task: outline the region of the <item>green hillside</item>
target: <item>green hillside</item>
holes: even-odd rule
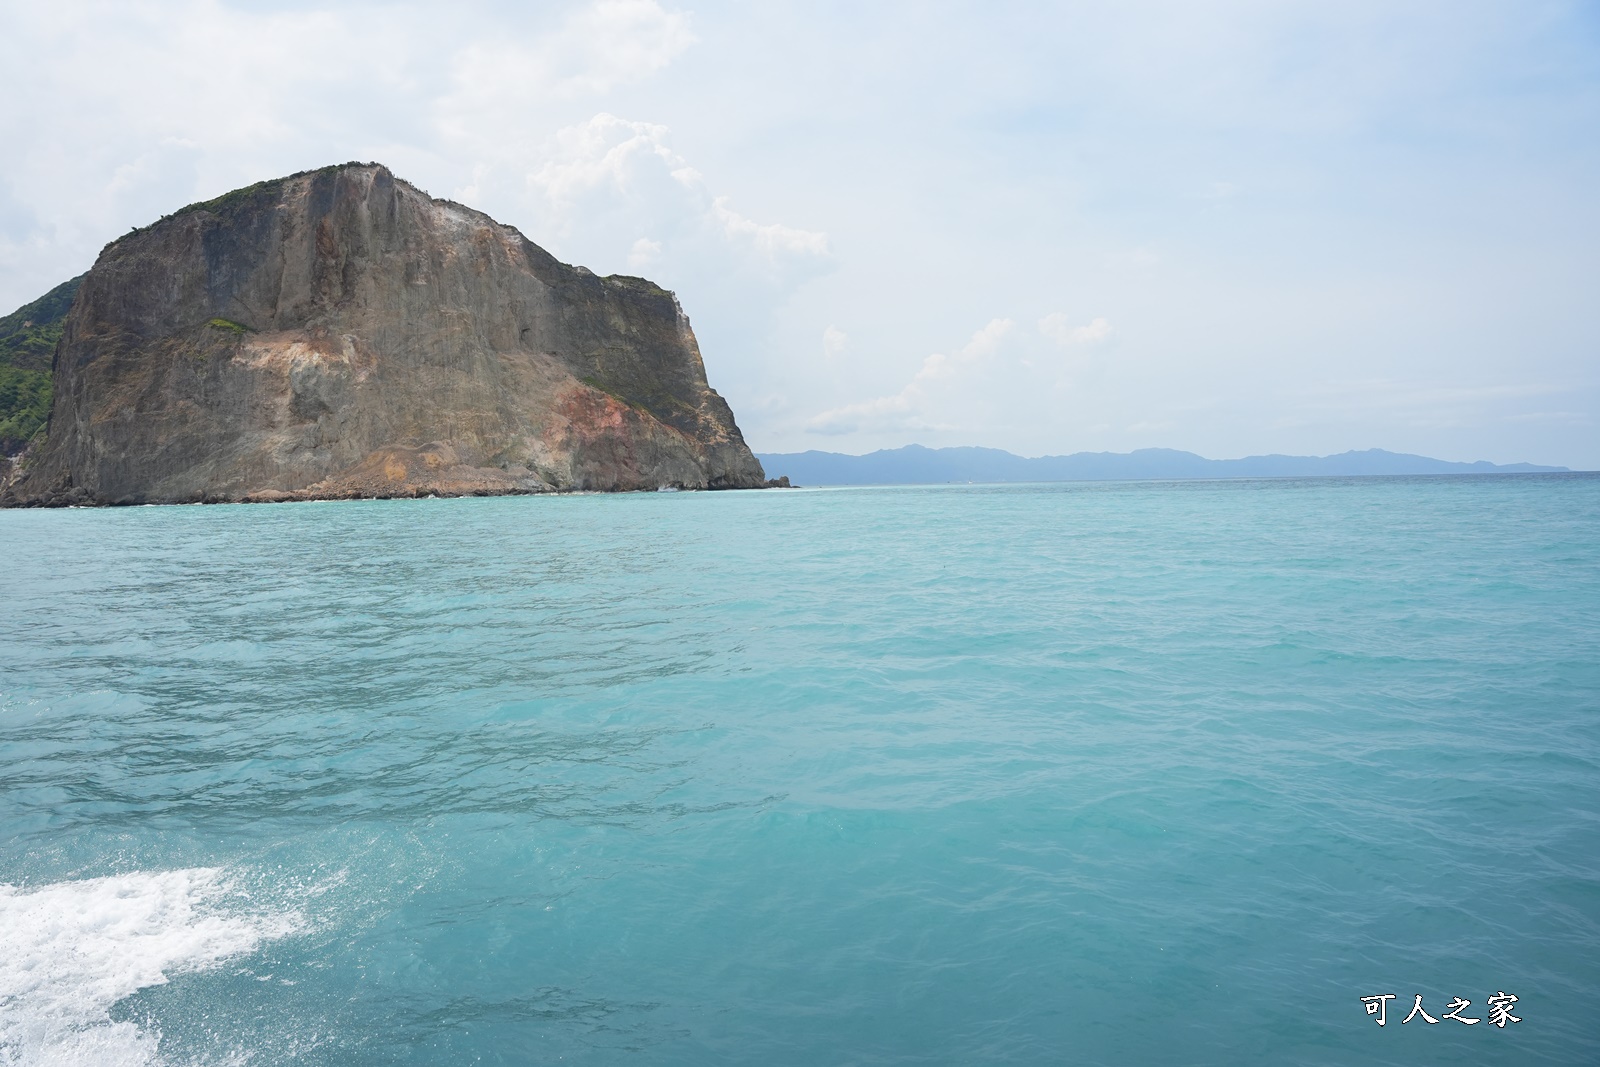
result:
[[[51,400],[51,362],[56,345],[62,334],[63,322],[83,277],[79,276],[56,287],[42,297],[0,318],[0,454],[12,455],[21,450],[44,426],[48,418]]]

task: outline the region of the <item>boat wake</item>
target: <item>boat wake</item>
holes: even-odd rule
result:
[[[63,882],[34,888],[0,885],[0,992],[0,1067],[53,1067],[61,1064],[148,1065],[161,1063],[158,1030],[110,1018],[111,1007],[141,990],[166,983],[172,975],[210,969],[229,959],[255,952],[264,942],[294,933],[303,923],[297,910],[260,910],[232,885],[222,868],[191,868]]]

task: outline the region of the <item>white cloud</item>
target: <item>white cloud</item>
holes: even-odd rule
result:
[[[631,269],[643,269],[655,263],[661,255],[662,247],[660,242],[641,237],[635,241],[628,255],[628,264]]]
[[[775,223],[759,224],[739,214],[728,207],[729,196],[718,196],[713,202],[713,212],[727,234],[734,239],[746,241],[765,258],[774,260],[787,255],[826,256],[830,250],[826,233],[802,230]]]
[[[1107,318],[1097,317],[1087,324],[1075,327],[1071,326],[1069,317],[1065,313],[1057,312],[1043,317],[1038,324],[1039,332],[1060,346],[1096,344],[1112,335],[1113,329]]]
[[[966,369],[993,360],[1002,339],[1014,328],[1012,320],[996,318],[973,334],[969,342],[953,355],[934,353],[925,358],[922,366],[907,385],[897,393],[824,411],[807,421],[807,432],[829,435],[900,430],[943,430],[955,428],[949,424],[930,421],[925,411],[936,383],[952,379]]]
[[[559,129],[543,153],[548,160],[527,175],[528,183],[543,194],[557,209],[570,212],[583,198],[601,188],[622,197],[637,193],[644,182],[662,170],[687,188],[700,183],[700,177],[667,143],[670,131],[663,125],[628,120],[603,112],[583,123]]]
[[[450,64],[455,88],[435,105],[440,121],[451,132],[481,137],[490,130],[517,129],[523,115],[550,102],[604,94],[616,87],[643,80],[661,71],[695,42],[686,13],[665,11],[655,0],[599,0],[573,11],[554,31],[527,39],[504,37],[470,43],[454,52]]]
[[[825,328],[822,336],[824,357],[830,362],[838,358],[847,351],[849,343],[848,334],[831,324]]]
[[[654,0],[601,0],[571,15],[560,32],[541,41],[540,56],[560,72],[555,91],[566,96],[604,92],[616,84],[642,80],[660,71],[694,43],[687,12],[667,12]]]
[[[705,177],[670,145],[671,130],[665,125],[627,119],[602,112],[584,122],[560,129],[541,152],[545,160],[527,174],[527,185],[543,201],[541,214],[549,231],[566,238],[582,233],[592,237],[619,228],[634,232],[649,226],[660,235],[651,240],[656,258],[672,259],[675,248],[695,247],[701,255],[713,244],[743,260],[740,270],[756,269],[769,283],[794,284],[827,265],[830,259],[828,234],[775,222],[759,223],[731,209],[728,196],[713,195]]]
[[[918,398],[910,385],[900,393],[824,411],[811,419],[806,424],[807,432],[826,435],[841,435],[862,432],[879,432],[906,429],[944,429],[915,416],[914,406]]]

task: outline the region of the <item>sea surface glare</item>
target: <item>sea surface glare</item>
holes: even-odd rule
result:
[[[0,1064],[215,1065],[1559,1064],[1600,1064],[1600,477],[1495,477],[861,489],[0,512]],[[1521,1022],[1491,1026],[1487,998],[1504,992]],[[1381,1028],[1360,997],[1394,993]]]

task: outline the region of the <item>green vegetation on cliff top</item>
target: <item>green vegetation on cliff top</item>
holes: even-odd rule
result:
[[[54,288],[38,299],[0,318],[0,455],[12,455],[19,451],[44,427],[49,415],[52,389],[51,365],[55,347],[62,334],[64,320],[83,277],[81,275]]]

